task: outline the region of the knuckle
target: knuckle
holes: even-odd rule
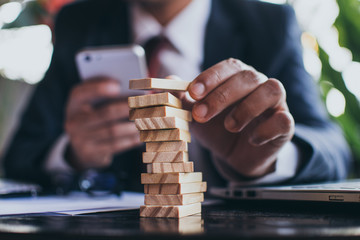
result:
[[[242,62],[238,59],[233,58],[229,58],[224,61],[229,65],[233,66],[239,69],[242,69]]]
[[[214,91],[214,98],[217,100],[215,101],[221,105],[223,105],[226,104],[229,100],[230,94],[230,90],[228,89],[222,89],[222,91]]]
[[[283,85],[279,80],[273,79],[269,79],[265,84],[266,88],[270,94],[276,96],[281,97],[286,95],[285,89]]]
[[[259,85],[260,83],[260,79],[256,72],[253,70],[245,70],[241,71],[241,77],[246,81],[250,83],[253,83],[255,85]]]
[[[221,77],[219,72],[213,69],[211,69],[209,73],[210,74],[208,75],[213,77],[207,79],[211,79],[210,84],[215,85],[217,85],[221,83],[222,81],[222,77]],[[205,85],[207,82],[208,81],[204,81]]]

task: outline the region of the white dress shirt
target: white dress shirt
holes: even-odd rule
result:
[[[132,24],[132,31],[134,43],[143,45],[152,38],[161,35],[167,38],[172,45],[160,50],[159,59],[161,63],[162,69],[157,77],[165,77],[169,75],[178,75],[182,80],[191,81],[201,72],[201,65],[203,61],[204,51],[204,42],[206,25],[210,14],[211,4],[211,0],[194,0],[182,11],[165,27],[161,26],[154,17],[141,8],[138,4],[133,3],[131,8]]]
[[[211,0],[194,0],[169,23],[164,27],[159,24],[155,18],[144,10],[136,3],[131,3],[131,15],[133,42],[140,45],[144,45],[151,38],[161,35],[166,37],[170,42],[172,46],[168,46],[160,51],[159,58],[162,67],[158,77],[165,77],[169,75],[176,75],[187,81],[191,81],[200,73],[204,55],[204,45],[206,26],[210,14],[211,6]],[[299,160],[297,148],[293,143],[289,142],[280,150],[276,164],[276,170],[272,173],[252,181],[240,181],[241,178],[234,172],[223,166],[220,160],[213,159],[215,165],[222,176],[229,181],[238,185],[259,184],[266,184],[282,182],[294,176],[299,164]],[[66,135],[62,135],[56,143],[49,154],[45,165],[45,169],[50,172],[57,171],[72,171],[71,167],[67,164],[63,157],[65,149],[69,141]]]

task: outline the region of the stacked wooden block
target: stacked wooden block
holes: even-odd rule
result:
[[[204,221],[202,218],[201,213],[200,213],[186,217],[177,219],[178,218],[140,218],[140,229],[146,233],[154,233],[158,234],[161,233],[165,233],[169,234],[169,233],[192,234],[198,234],[204,232]]]
[[[146,143],[146,152],[143,153],[143,163],[147,164],[147,173],[141,174],[141,181],[144,185],[145,199],[144,201],[145,205],[140,207],[140,216],[145,217],[169,217],[178,218],[202,212],[201,211],[201,203],[204,198],[204,193],[206,190],[206,182],[202,181],[202,172],[194,172],[194,167],[193,162],[189,161],[188,152],[188,144],[191,140],[188,122],[192,120],[191,113],[182,109],[181,101],[169,92],[163,92],[154,94],[131,97],[128,99],[130,110],[130,120],[135,121],[136,126],[140,131],[140,140]],[[130,89],[137,89],[152,90],[157,89],[168,91],[186,91],[188,86],[187,82],[175,80],[147,78],[149,79],[142,79],[130,80]]]

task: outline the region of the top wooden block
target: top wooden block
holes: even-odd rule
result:
[[[162,90],[179,91],[187,91],[190,82],[180,80],[168,79],[148,78],[144,78],[146,79],[134,79],[130,80],[129,85],[129,89],[147,90],[156,89]]]
[[[148,95],[144,95],[131,97],[128,98],[128,104],[130,108],[141,108],[153,106],[169,106],[177,108],[182,108],[181,100],[177,98],[170,93],[166,92],[162,93]]]

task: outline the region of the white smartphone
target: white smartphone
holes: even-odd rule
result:
[[[121,86],[121,97],[144,94],[144,91],[138,90],[129,90],[129,80],[143,78],[147,77],[147,68],[144,49],[138,45],[128,45],[126,46],[106,46],[86,48],[80,51],[76,54],[76,62],[79,74],[83,81],[98,77],[108,77],[119,81]]]

